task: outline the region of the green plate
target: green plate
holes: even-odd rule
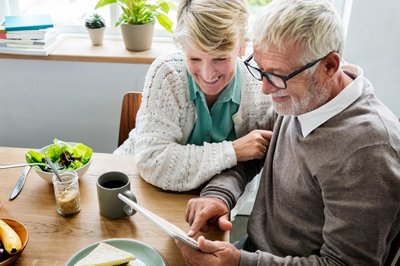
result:
[[[99,243],[103,242],[125,251],[132,253],[136,258],[137,260],[131,261],[129,265],[136,266],[166,266],[168,265],[164,260],[162,256],[154,249],[148,245],[141,242],[135,240],[125,239],[110,239],[95,243],[82,249],[73,255],[67,262],[64,266],[73,266],[80,260],[89,254]]]

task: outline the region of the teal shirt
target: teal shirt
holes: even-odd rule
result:
[[[204,93],[198,85],[193,79],[189,72],[187,72],[189,81],[190,100],[194,102],[197,114],[197,119],[190,136],[188,139],[187,144],[203,145],[204,142],[211,143],[218,143],[225,140],[230,141],[237,139],[237,138],[232,117],[238,111],[241,97],[241,88],[240,66],[238,62],[235,75],[230,82],[225,88],[212,107],[211,110],[208,109]]]

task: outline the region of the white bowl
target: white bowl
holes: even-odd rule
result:
[[[40,177],[49,183],[53,184],[52,183],[52,181],[53,173],[47,172],[45,172],[41,170],[39,170],[34,167],[33,168]],[[92,161],[93,154],[92,156],[87,164],[82,167],[75,170],[77,172],[78,176],[78,178],[80,178],[86,173],[89,168]],[[53,145],[53,144],[46,146],[37,151],[38,153],[45,154],[45,153],[49,147]],[[72,146],[76,145],[78,143],[72,142],[66,142]]]

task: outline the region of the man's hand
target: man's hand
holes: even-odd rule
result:
[[[218,198],[204,197],[191,199],[188,203],[187,208],[185,212],[185,218],[191,227],[189,233],[188,231],[188,236],[192,237],[200,231],[204,232],[208,232],[217,224],[221,230],[229,230],[233,227],[229,220],[229,210],[225,202]]]
[[[268,146],[269,146],[269,141],[272,136],[272,132],[265,130],[254,130],[246,135],[233,141],[232,144],[236,154],[237,161],[242,162],[251,160],[256,159],[262,159],[264,156]]]
[[[201,265],[213,266],[226,265],[235,266],[239,265],[241,256],[240,252],[236,247],[229,243],[217,241],[212,241],[206,240],[202,235],[198,239],[198,246],[202,252],[193,249],[179,241],[175,240],[176,244],[180,249],[185,261],[186,265],[190,266]]]

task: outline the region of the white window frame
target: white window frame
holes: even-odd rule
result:
[[[344,27],[345,32],[345,36],[347,36],[348,27],[349,25],[352,7],[353,0],[330,0],[330,1],[335,8],[338,13],[338,14],[342,19]]]

